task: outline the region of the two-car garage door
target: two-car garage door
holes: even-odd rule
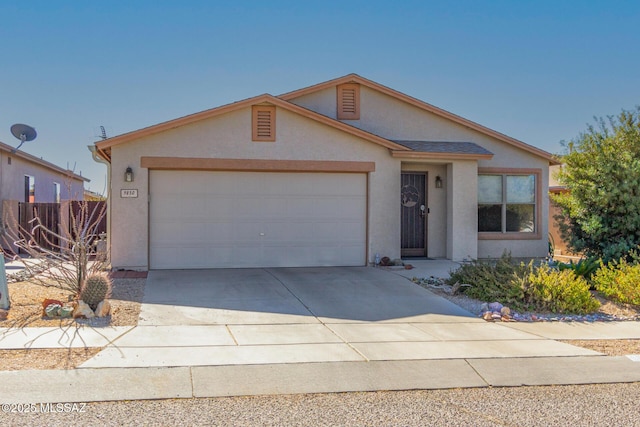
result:
[[[186,171],[150,170],[150,231],[150,269],[249,267],[351,266],[365,265],[366,249],[367,176],[363,173],[309,173]]]

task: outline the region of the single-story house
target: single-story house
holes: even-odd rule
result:
[[[110,201],[112,267],[130,269],[170,269],[287,266],[359,266],[373,263],[377,257],[425,257],[457,260],[498,257],[507,249],[516,257],[544,257],[548,252],[549,165],[556,162],[547,152],[355,74],[349,75],[277,96],[264,94],[96,142],[96,153],[111,164]]]
[[[11,226],[8,222],[19,219],[19,204],[24,203],[59,203],[71,200],[84,200],[84,182],[90,182],[87,178],[20,150],[16,150],[10,145],[0,142],[0,231],[0,244],[6,249],[12,251],[16,249],[10,246],[1,235]]]

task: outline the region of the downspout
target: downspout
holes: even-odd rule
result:
[[[111,163],[107,161],[103,158],[98,155],[97,149],[95,145],[87,146],[89,150],[92,154],[92,157],[95,162],[105,164],[107,167],[107,183],[106,187],[107,197],[107,205],[106,209],[107,217],[107,239],[108,257],[107,261],[110,266],[111,261],[110,259],[111,247],[110,243],[111,239]]]

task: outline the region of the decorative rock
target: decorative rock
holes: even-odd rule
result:
[[[107,300],[102,300],[98,305],[95,311],[95,316],[98,317],[105,317],[109,315],[111,307],[109,301]]]
[[[74,311],[74,306],[70,305],[66,305],[59,308],[59,316],[62,318],[70,318],[72,315]]]
[[[506,306],[501,308],[500,312],[504,317],[504,315],[509,316],[511,315],[511,310],[507,307]]]
[[[497,302],[493,302],[487,305],[490,311],[496,312],[500,312],[500,311],[503,307],[503,305],[501,303]]]
[[[381,258],[380,263],[379,265],[384,266],[389,266],[391,265],[391,261],[390,258],[385,256]]]
[[[0,309],[0,321],[5,320],[7,319],[8,315],[8,311],[3,309]]]
[[[79,299],[78,304],[73,312],[73,318],[91,318],[95,317],[94,311],[90,308],[88,304],[84,303],[81,299],[80,301]]]
[[[45,309],[45,313],[47,317],[56,318],[54,317],[59,317],[60,313],[61,306],[62,305],[53,303],[48,305]]]
[[[49,316],[49,314],[47,314],[47,307],[51,305],[58,305],[60,308],[63,304],[61,301],[53,299],[44,299],[42,303],[43,310],[42,312],[42,316],[52,317],[56,317],[54,316]]]

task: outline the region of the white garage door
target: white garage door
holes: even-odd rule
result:
[[[240,172],[162,171],[151,170],[150,175],[150,268],[157,269],[247,267],[352,266],[365,265],[366,227],[366,174],[354,173],[274,173]]]

